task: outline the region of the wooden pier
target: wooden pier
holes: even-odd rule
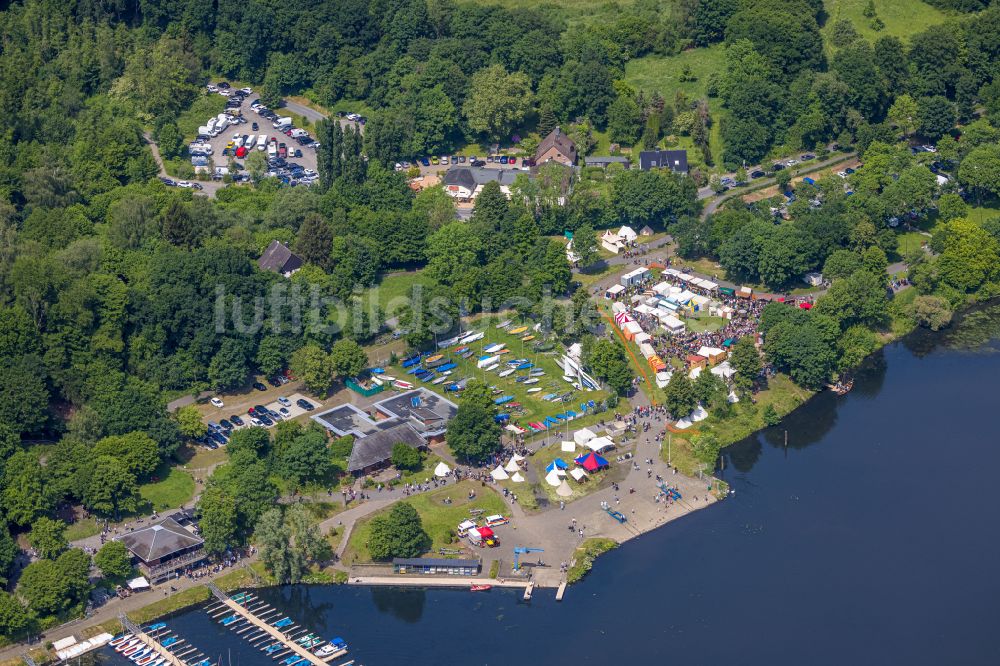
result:
[[[562,601],[567,587],[567,581],[563,580],[560,584],[557,590],[556,595],[556,601]]]
[[[213,584],[207,585],[215,596],[230,609],[238,614],[250,623],[284,645],[292,652],[303,658],[307,662],[313,666],[327,666],[328,661],[343,655],[347,650],[340,651],[324,658],[319,657],[301,645],[294,642],[277,628],[260,619],[220,590]],[[187,666],[182,664],[175,664],[172,666]]]
[[[119,619],[124,629],[133,635],[133,637],[138,639],[148,647],[165,659],[165,663],[171,666],[189,666],[187,662],[181,660],[166,648],[161,645],[157,640],[151,637],[138,626],[134,623],[124,614],[120,614]]]

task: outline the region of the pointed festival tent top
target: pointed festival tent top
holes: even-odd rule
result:
[[[503,467],[498,465],[491,473],[492,478],[498,481],[503,480],[509,479],[509,476],[503,468]]]
[[[593,472],[609,465],[608,461],[602,457],[592,452],[588,454],[575,459],[575,462],[589,472]]]
[[[443,477],[447,476],[450,472],[450,468],[444,462],[440,462],[436,467],[434,471],[435,476],[439,477]]]
[[[556,494],[562,497],[568,497],[574,493],[565,480],[563,480],[556,490]]]
[[[513,460],[518,463],[519,463],[527,458],[516,453],[512,455],[512,460]]]
[[[511,459],[504,468],[507,472],[511,472],[511,473],[519,471],[520,467],[515,460]]]
[[[561,479],[557,470],[553,470],[546,475],[545,480],[550,486],[557,487],[560,485]]]
[[[511,477],[511,481],[515,482],[516,483],[520,483],[524,481],[524,477],[518,472],[515,472]]]
[[[564,470],[568,468],[567,463],[560,458],[555,458],[546,468],[546,472],[550,472],[554,470]]]

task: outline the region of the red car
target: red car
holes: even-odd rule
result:
[[[243,158],[247,155],[247,151],[246,147],[242,146],[237,149],[235,154],[237,158]]]
[[[512,165],[516,165],[517,161],[517,158],[515,157],[509,157],[508,160],[508,164]]]

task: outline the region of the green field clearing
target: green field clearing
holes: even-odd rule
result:
[[[709,76],[714,72],[722,72],[724,68],[724,47],[720,43],[709,47],[690,49],[674,56],[665,56],[651,55],[631,60],[626,64],[624,81],[647,94],[657,91],[671,104],[677,90],[681,90],[693,98],[705,98]],[[680,79],[685,67],[689,67],[696,80],[681,82]]]
[[[580,402],[592,400],[599,403],[607,397],[607,391],[581,391],[573,389],[562,377],[563,373],[556,363],[557,353],[561,349],[557,343],[551,352],[535,352],[532,347],[538,340],[522,341],[522,337],[531,334],[530,328],[521,334],[513,335],[504,330],[498,329],[492,321],[479,321],[474,327],[486,333],[485,337],[469,346],[476,352],[465,360],[452,352],[458,345],[442,351],[443,356],[458,364],[446,381],[437,385],[418,381],[398,364],[387,371],[390,375],[424,387],[455,400],[457,394],[444,390],[448,383],[467,378],[482,381],[495,388],[495,397],[514,395],[514,400],[499,409],[512,414],[511,422],[524,428],[529,421],[538,421],[570,409],[580,413]],[[507,362],[514,359],[525,359],[545,372],[536,383],[529,385],[517,382],[515,378],[526,376],[528,371],[517,372],[501,378],[497,374],[505,368]],[[483,355],[482,349],[494,343],[504,343],[509,353],[499,355],[500,366],[490,373],[477,367],[477,359]],[[573,393],[566,402],[544,400],[540,397],[553,393],[564,394]],[[515,412],[510,403],[520,403],[520,410]],[[526,324],[513,324],[508,328],[515,330]],[[529,394],[527,390],[539,387],[541,390]]]
[[[408,293],[413,285],[419,284],[428,289],[434,282],[421,271],[407,271],[385,274],[379,279],[378,283],[364,292],[363,301],[367,305],[372,297],[376,298],[379,306],[387,318],[393,317],[404,304],[408,302]]]
[[[416,495],[406,500],[420,515],[423,529],[432,539],[431,555],[437,556],[438,548],[455,547],[453,534],[460,522],[470,518],[470,509],[483,509],[483,515],[499,514],[508,515],[508,508],[504,502],[492,489],[482,487],[477,481],[463,481],[457,484],[447,486],[433,492]],[[343,562],[349,564],[371,562],[372,558],[368,552],[367,544],[371,531],[371,519],[392,509],[387,508],[357,522],[352,530],[342,558]],[[476,491],[476,497],[471,500],[467,499],[470,491]],[[444,502],[450,498],[450,505]]]
[[[156,482],[144,484],[139,488],[141,497],[156,511],[178,508],[190,501],[194,494],[195,486],[194,480],[189,473],[173,468],[166,477]]]
[[[868,40],[875,41],[878,37],[888,35],[899,37],[905,40],[911,35],[922,31],[930,26],[942,23],[948,18],[946,14],[920,0],[876,0],[875,4],[877,16],[886,25],[880,32],[870,28],[871,20],[863,15],[868,0],[825,0],[825,7],[829,17],[822,31],[827,38],[833,24],[842,19],[850,20],[858,32]]]

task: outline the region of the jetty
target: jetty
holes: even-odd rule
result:
[[[147,631],[133,622],[122,612],[119,618],[124,631],[130,633],[150,650],[156,653],[163,661],[163,666],[197,666],[206,665],[211,663],[204,654],[189,645],[183,649],[178,648],[185,642],[174,635],[173,639],[166,647],[163,643],[163,637],[159,632],[166,626],[161,623],[152,626],[158,629],[156,637],[152,636]],[[172,633],[168,631],[166,635]]]
[[[300,666],[327,666],[328,662],[344,655],[347,651],[346,646],[337,648],[331,653],[320,657],[312,651],[327,641],[319,640],[282,613],[275,613],[273,608],[258,600],[251,611],[250,604],[256,598],[248,593],[239,593],[231,597],[209,582],[208,587],[220,602],[206,611],[225,626],[236,629],[256,646],[267,643],[265,653],[275,659],[292,653],[292,658],[285,661]],[[261,619],[270,616],[268,620]]]

